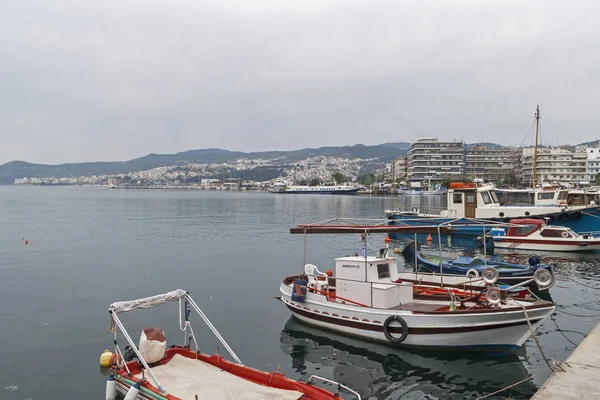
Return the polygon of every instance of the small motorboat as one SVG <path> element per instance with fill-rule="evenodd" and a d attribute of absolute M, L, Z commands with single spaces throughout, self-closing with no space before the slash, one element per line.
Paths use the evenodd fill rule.
<path fill-rule="evenodd" d="M 115 352 L 110 358 L 111 371 L 106 386 L 106 400 L 114 400 L 118 392 L 126 400 L 142 399 L 155 400 L 212 400 L 216 399 L 229 400 L 247 399 L 252 400 L 292 400 L 303 399 L 326 400 L 342 400 L 339 393 L 342 389 L 361 399 L 360 395 L 352 389 L 325 378 L 313 375 L 305 382 L 290 379 L 278 372 L 264 372 L 244 365 L 205 315 L 186 291 L 179 289 L 167 293 L 136 300 L 117 302 L 110 305 L 109 309 Z M 138 346 L 134 343 L 119 318 L 119 314 L 137 309 L 145 309 L 155 307 L 172 301 L 179 301 L 179 328 L 184 334 L 184 338 L 189 338 L 187 344 L 167 346 L 164 330 L 158 328 L 143 328 Z M 220 354 L 207 355 L 200 352 L 190 321 L 191 308 L 196 312 L 231 356 L 235 362 L 225 360 Z M 314 385 L 315 381 L 324 381 L 334 385 L 338 390 L 334 393 Z M 119 330 L 129 344 L 123 353 L 116 339 Z M 101 357 L 101 364 L 106 357 L 104 353 Z"/>
<path fill-rule="evenodd" d="M 409 255 L 412 259 L 416 259 L 418 266 L 429 272 L 440 273 L 446 275 L 454 275 L 479 277 L 487 268 L 493 268 L 499 273 L 499 281 L 509 285 L 526 280 L 532 280 L 536 274 L 544 283 L 541 288 L 546 289 L 550 288 L 554 283 L 554 264 L 542 264 L 537 256 L 531 256 L 528 261 L 528 265 L 509 263 L 496 259 L 491 259 L 487 260 L 479 257 L 470 257 L 462 255 L 455 257 L 447 257 L 434 254 L 425 254 L 420 251 L 420 244 L 417 243 L 417 250 L 415 250 L 415 242 L 412 240 L 405 240 L 404 254 Z"/>
<path fill-rule="evenodd" d="M 513 226 L 502 228 L 497 227 L 491 230 L 490 234 L 493 240 L 494 247 L 513 250 L 557 251 L 566 252 L 595 252 L 600 250 L 600 238 L 589 235 L 580 235 L 569 228 L 564 226 L 547 225 L 543 220 L 535 219 L 515 219 L 510 221 L 511 224 L 521 226 Z"/>
<path fill-rule="evenodd" d="M 369 255 L 366 243 L 369 232 L 385 232 L 380 225 L 371 227 L 361 225 L 341 226 L 336 229 L 324 224 L 304 225 L 291 229 L 290 233 L 362 233 L 362 255 L 348 256 L 335 259 L 334 269 L 331 274 L 321 272 L 314 264 L 305 264 L 303 273 L 285 277 L 280 284 L 281 300 L 296 318 L 308 324 L 360 338 L 400 346 L 429 349 L 458 349 L 466 351 L 514 352 L 521 347 L 534 329 L 540 326 L 556 309 L 553 303 L 537 299 L 519 299 L 503 295 L 496 285 L 499 275 L 496 269 L 489 267 L 480 274 L 486 286 L 470 286 L 468 290 L 443 289 L 449 294 L 442 295 L 440 289 L 419 284 L 416 294 L 413 282 L 400 278 L 396 258 L 388 256 L 387 237 L 386 247 L 374 256 Z M 540 286 L 547 285 L 553 277 L 552 272 L 545 269 L 539 269 L 539 273 L 530 279 Z M 530 281 L 524 281 L 514 286 L 524 285 Z"/>

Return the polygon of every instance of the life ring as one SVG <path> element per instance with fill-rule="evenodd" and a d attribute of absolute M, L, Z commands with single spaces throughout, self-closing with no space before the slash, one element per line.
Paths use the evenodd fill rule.
<path fill-rule="evenodd" d="M 563 232 L 562 232 L 561 236 L 564 238 L 568 238 L 569 236 L 569 234 L 565 231 Z"/>
<path fill-rule="evenodd" d="M 470 275 L 474 275 L 475 278 L 479 277 L 479 272 L 478 270 L 474 268 L 469 268 L 471 269 L 467 270 L 466 275 L 467 278 L 470 278 Z"/>
<path fill-rule="evenodd" d="M 384 322 L 383 327 L 383 332 L 385 336 L 390 342 L 395 343 L 399 343 L 403 342 L 406 338 L 408 334 L 408 326 L 405 320 L 399 316 L 396 315 L 388 317 Z M 396 338 L 391 335 L 389 331 L 389 326 L 392 321 L 396 321 L 400 323 L 402 327 L 402 335 Z"/>

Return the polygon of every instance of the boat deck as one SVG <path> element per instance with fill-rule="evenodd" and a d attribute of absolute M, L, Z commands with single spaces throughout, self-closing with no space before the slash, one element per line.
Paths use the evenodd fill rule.
<path fill-rule="evenodd" d="M 407 303 L 403 304 L 389 308 L 389 310 L 407 311 L 419 313 L 424 313 L 438 311 L 448 310 L 448 306 L 444 306 L 440 307 L 440 304 L 420 303 Z"/>

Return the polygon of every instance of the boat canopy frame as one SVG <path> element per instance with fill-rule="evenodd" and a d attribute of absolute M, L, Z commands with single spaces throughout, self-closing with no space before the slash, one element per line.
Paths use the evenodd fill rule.
<path fill-rule="evenodd" d="M 111 331 L 113 332 L 115 351 L 122 361 L 128 373 L 130 373 L 121 351 L 117 342 L 117 326 L 135 353 L 139 360 L 154 382 L 161 393 L 165 393 L 165 389 L 161 385 L 120 320 L 118 314 L 140 309 L 146 309 L 156 307 L 172 301 L 179 301 L 179 324 L 180 330 L 184 332 L 184 344 L 187 337 L 188 328 L 190 333 L 190 340 L 193 340 L 197 353 L 199 350 L 195 335 L 189 320 L 189 315 L 192 308 L 193 308 L 228 352 L 237 364 L 244 365 L 229 345 L 202 311 L 191 297 L 188 292 L 182 289 L 177 289 L 166 293 L 134 300 L 116 302 L 109 305 L 109 313 L 111 317 Z M 185 308 L 185 315 L 182 315 L 182 308 Z"/>

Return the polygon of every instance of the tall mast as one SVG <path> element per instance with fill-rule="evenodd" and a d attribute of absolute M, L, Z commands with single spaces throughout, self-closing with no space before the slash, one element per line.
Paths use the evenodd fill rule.
<path fill-rule="evenodd" d="M 536 165 L 537 161 L 538 145 L 538 140 L 539 124 L 540 116 L 539 105 L 538 105 L 536 110 L 535 117 L 536 121 L 535 132 L 535 145 L 533 163 L 532 189 L 535 189 L 536 181 Z"/>

